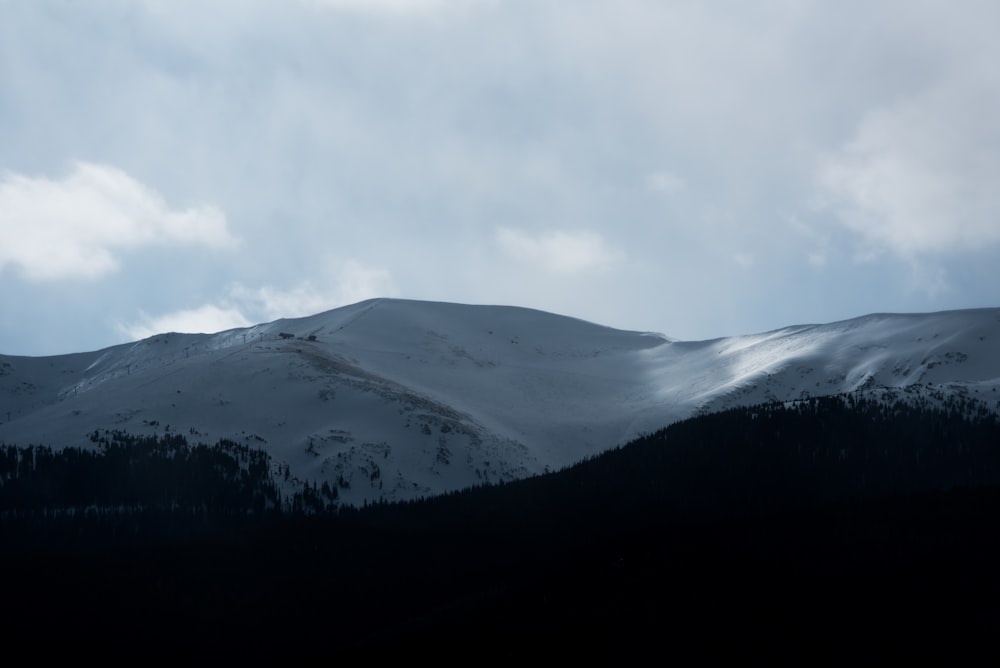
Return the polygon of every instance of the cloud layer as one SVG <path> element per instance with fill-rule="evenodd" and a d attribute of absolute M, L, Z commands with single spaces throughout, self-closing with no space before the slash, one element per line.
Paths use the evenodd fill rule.
<path fill-rule="evenodd" d="M 378 294 L 423 299 L 527 305 L 625 328 L 661 331 L 674 338 L 707 338 L 883 311 L 921 311 L 995 304 L 1000 275 L 999 117 L 1000 5 L 988 0 L 957 4 L 888 2 L 674 2 L 391 0 L 316 0 L 177 3 L 72 3 L 40 0 L 5 4 L 0 34 L 0 352 L 39 353 L 109 345 L 157 326 L 203 329 L 305 314 Z"/>

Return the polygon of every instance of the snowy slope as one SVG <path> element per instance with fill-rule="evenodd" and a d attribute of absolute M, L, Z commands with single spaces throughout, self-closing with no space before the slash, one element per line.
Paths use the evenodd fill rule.
<path fill-rule="evenodd" d="M 697 342 L 676 342 L 657 334 L 623 331 L 529 309 L 395 300 L 371 300 L 325 313 L 209 335 L 167 334 L 91 353 L 42 358 L 0 357 L 0 442 L 87 446 L 94 429 L 119 429 L 135 433 L 180 432 L 196 443 L 230 438 L 268 449 L 282 478 L 287 466 L 290 486 L 304 480 L 337 482 L 343 500 L 405 499 L 456 489 L 487 480 L 510 479 L 565 465 L 697 412 L 766 401 L 885 387 L 962 392 L 1000 406 L 1000 308 L 917 315 L 873 315 L 833 324 L 791 327 L 762 334 Z"/>

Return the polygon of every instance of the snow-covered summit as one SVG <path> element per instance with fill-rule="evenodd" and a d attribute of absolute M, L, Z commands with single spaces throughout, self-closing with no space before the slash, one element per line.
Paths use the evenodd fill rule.
<path fill-rule="evenodd" d="M 192 440 L 206 442 L 228 437 L 266 448 L 290 485 L 307 480 L 337 482 L 343 500 L 400 499 L 442 492 L 489 480 L 508 479 L 560 467 L 697 412 L 768 401 L 882 388 L 962 392 L 1000 406 L 1000 308 L 907 315 L 878 314 L 830 324 L 794 326 L 760 334 L 696 342 L 674 341 L 658 334 L 619 330 L 526 308 L 377 299 L 314 315 L 211 334 L 165 334 L 95 352 L 36 358 L 0 356 L 0 442 L 85 447 L 93 430 L 118 429 L 135 433 L 180 432 Z"/>

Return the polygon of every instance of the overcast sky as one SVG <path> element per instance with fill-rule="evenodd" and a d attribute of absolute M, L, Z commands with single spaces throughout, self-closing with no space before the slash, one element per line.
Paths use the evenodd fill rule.
<path fill-rule="evenodd" d="M 656 331 L 681 339 L 704 339 L 883 312 L 919 312 L 1000 304 L 1000 2 L 803 1 L 287 0 L 110 1 L 0 0 L 0 353 L 36 355 L 92 350 L 166 331 L 212 331 L 317 312 L 376 296 L 528 306 L 626 329 Z"/>

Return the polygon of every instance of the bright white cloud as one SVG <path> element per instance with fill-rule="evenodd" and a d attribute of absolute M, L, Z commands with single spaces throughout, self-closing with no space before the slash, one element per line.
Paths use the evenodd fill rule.
<path fill-rule="evenodd" d="M 263 320 L 270 320 L 286 317 L 297 317 L 314 314 L 333 308 L 337 304 L 335 296 L 319 289 L 309 280 L 287 290 L 282 290 L 269 285 L 254 289 L 248 288 L 240 284 L 235 284 L 230 287 L 230 296 L 248 311 L 261 315 Z"/>
<path fill-rule="evenodd" d="M 244 327 L 252 325 L 240 311 L 234 308 L 225 308 L 207 304 L 193 309 L 185 309 L 154 317 L 143 314 L 138 322 L 118 325 L 118 330 L 130 340 L 136 340 L 167 332 L 192 333 L 213 333 L 239 327 Z"/>
<path fill-rule="evenodd" d="M 510 256 L 547 272 L 559 275 L 575 275 L 588 272 L 605 270 L 622 259 L 623 254 L 608 244 L 600 234 L 589 230 L 557 230 L 531 235 L 523 231 L 505 227 L 497 229 L 496 237 L 501 249 Z"/>
<path fill-rule="evenodd" d="M 215 207 L 202 205 L 182 210 L 171 210 L 159 194 L 122 171 L 111 166 L 81 162 L 75 164 L 69 175 L 61 180 L 31 177 L 7 172 L 0 175 L 0 269 L 9 264 L 20 269 L 28 279 L 39 281 L 73 278 L 94 278 L 114 271 L 118 267 L 117 253 L 125 249 L 155 244 L 172 243 L 196 244 L 219 248 L 233 247 L 235 241 L 228 231 L 224 214 Z"/>
<path fill-rule="evenodd" d="M 353 259 L 339 262 L 320 286 L 311 281 L 305 281 L 290 289 L 284 290 L 267 285 L 253 290 L 237 283 L 229 289 L 229 298 L 239 305 L 242 309 L 263 321 L 286 317 L 298 317 L 310 315 L 371 298 L 395 296 L 398 292 L 390 273 L 385 269 L 369 265 Z"/>
<path fill-rule="evenodd" d="M 339 298 L 340 305 L 353 303 L 371 298 L 393 296 L 398 293 L 390 274 L 387 270 L 378 267 L 370 266 L 355 260 L 348 260 L 338 269 L 336 292 Z"/>
<path fill-rule="evenodd" d="M 286 291 L 269 285 L 257 288 L 249 288 L 239 283 L 232 284 L 217 304 L 207 304 L 191 309 L 184 309 L 158 316 L 150 316 L 143 313 L 136 322 L 118 325 L 118 332 L 130 340 L 139 339 L 165 332 L 210 333 L 285 318 L 307 316 L 370 298 L 395 296 L 398 292 L 388 271 L 350 259 L 338 263 L 335 270 L 330 272 L 329 279 L 320 286 L 307 280 Z"/>
<path fill-rule="evenodd" d="M 647 187 L 653 191 L 668 194 L 676 192 L 682 189 L 685 185 L 684 180 L 672 172 L 664 171 L 657 171 L 647 175 L 646 180 Z"/>
<path fill-rule="evenodd" d="M 1000 117 L 1000 84 L 992 72 L 987 78 L 954 80 L 891 107 L 877 109 L 864 117 L 854 138 L 841 151 L 824 159 L 819 177 L 842 223 L 863 237 L 874 249 L 888 249 L 907 257 L 967 250 L 1000 242 L 1000 139 L 995 120 Z"/>

